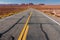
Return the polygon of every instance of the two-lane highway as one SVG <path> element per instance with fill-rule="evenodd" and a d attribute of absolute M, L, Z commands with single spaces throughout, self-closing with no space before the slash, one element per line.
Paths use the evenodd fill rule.
<path fill-rule="evenodd" d="M 31 12 L 32 14 L 28 22 L 28 26 L 27 27 L 29 27 L 26 37 L 27 36 L 26 39 L 24 39 L 24 40 L 60 40 L 60 25 L 56 23 L 55 21 L 51 20 L 51 18 L 47 17 L 46 15 L 44 15 L 44 13 L 38 11 L 38 10 L 35 10 L 35 9 L 28 9 L 27 11 L 23 12 L 20 14 L 13 16 L 11 18 L 8 18 L 5 20 L 4 21 L 0 22 L 1 24 L 0 24 L 0 35 L 1 33 L 7 30 L 9 31 L 2 35 L 2 37 L 0 37 L 0 40 L 19 40 L 18 38 L 19 38 L 20 34 L 22 31 L 26 22 L 26 23 Z M 15 24 L 16 22 L 19 22 L 17 24 Z M 11 28 L 10 30 L 7 29 Z M 14 23 L 11 25 L 11 23 Z M 20 18 L 21 20 L 19 20 Z M 5 24 L 3 24 L 4 22 Z M 22 38 L 21 40 L 23 40 Z M 8 22 L 8 21 L 10 21 Z M 23 18 L 22 18 L 23 17 Z M 21 18 L 22 18 L 22 19 Z M 11 22 L 10 22 L 11 21 Z M 7 22 L 7 23 L 6 22 Z M 2 24 L 3 24 L 3 25 Z M 15 25 L 14 24 L 15 24 Z M 5 26 L 4 26 L 5 25 Z M 14 26 L 13 25 L 14 25 Z M 11 27 L 12 27 L 12 28 Z M 23 35 L 24 35 L 24 34 Z"/>

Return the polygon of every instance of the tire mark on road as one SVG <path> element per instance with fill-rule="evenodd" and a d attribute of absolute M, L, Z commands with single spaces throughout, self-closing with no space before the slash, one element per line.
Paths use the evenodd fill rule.
<path fill-rule="evenodd" d="M 18 22 L 22 20 L 24 17 L 25 16 L 22 17 L 13 25 L 7 30 L 2 33 L 0 33 L 0 37 L 1 39 L 2 35 L 6 33 L 10 30 L 17 24 L 18 24 Z"/>

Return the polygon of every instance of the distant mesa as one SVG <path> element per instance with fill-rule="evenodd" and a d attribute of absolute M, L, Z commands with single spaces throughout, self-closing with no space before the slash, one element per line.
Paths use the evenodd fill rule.
<path fill-rule="evenodd" d="M 21 4 L 0 4 L 0 6 L 10 6 L 21 5 L 21 6 L 26 5 L 37 5 L 33 3 L 29 3 L 27 4 L 23 3 Z M 40 5 L 46 5 L 44 4 L 37 4 Z"/>
<path fill-rule="evenodd" d="M 29 4 L 22 3 L 21 5 L 35 5 L 33 3 L 29 3 Z"/>
<path fill-rule="evenodd" d="M 20 4 L 23 5 L 27 5 L 24 3 Z"/>
<path fill-rule="evenodd" d="M 29 5 L 35 5 L 33 3 L 29 3 Z"/>
<path fill-rule="evenodd" d="M 44 4 L 38 4 L 41 5 L 46 5 Z"/>

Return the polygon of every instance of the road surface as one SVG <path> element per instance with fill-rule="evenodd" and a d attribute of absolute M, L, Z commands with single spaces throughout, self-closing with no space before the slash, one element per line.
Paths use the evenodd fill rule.
<path fill-rule="evenodd" d="M 2 21 L 0 21 L 0 40 L 18 40 L 18 38 L 25 24 L 27 19 L 28 19 L 30 12 L 32 13 L 31 17 L 28 24 L 29 26 L 28 32 L 27 35 L 26 40 L 60 40 L 60 25 L 54 21 L 52 20 L 48 17 L 44 15 L 45 14 L 34 9 L 30 9 L 26 11 L 19 14 L 13 16 Z M 17 23 L 16 24 L 16 22 L 17 22 Z"/>

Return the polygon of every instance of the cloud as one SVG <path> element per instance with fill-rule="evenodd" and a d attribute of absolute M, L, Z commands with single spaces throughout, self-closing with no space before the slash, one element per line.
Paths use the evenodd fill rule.
<path fill-rule="evenodd" d="M 0 4 L 13 4 L 10 2 L 0 2 Z"/>

